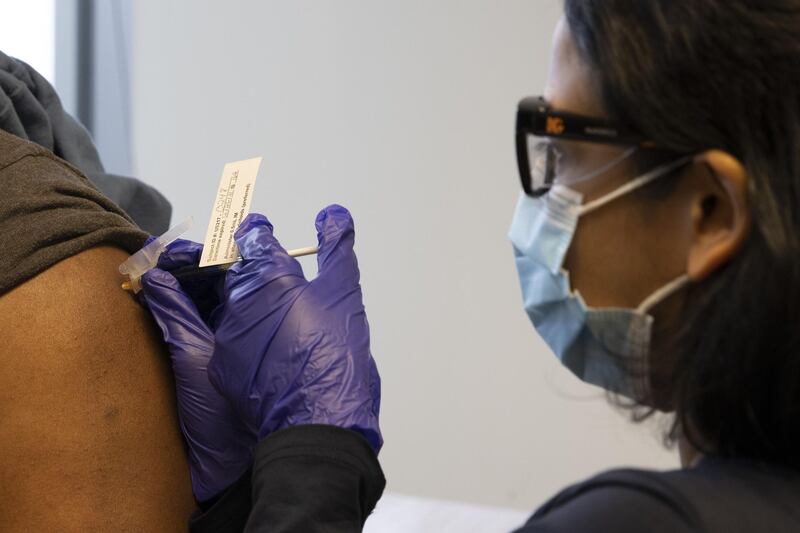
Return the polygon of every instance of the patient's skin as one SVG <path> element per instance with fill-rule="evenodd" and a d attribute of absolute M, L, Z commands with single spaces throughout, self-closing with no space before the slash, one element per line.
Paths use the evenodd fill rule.
<path fill-rule="evenodd" d="M 0 523 L 4 532 L 31 531 L 185 531 L 194 504 L 185 454 L 178 424 L 168 354 L 148 314 L 121 287 L 117 267 L 129 254 L 116 248 L 102 247 L 83 252 L 62 262 L 0 297 L 0 337 L 2 344 L 0 370 Z"/>

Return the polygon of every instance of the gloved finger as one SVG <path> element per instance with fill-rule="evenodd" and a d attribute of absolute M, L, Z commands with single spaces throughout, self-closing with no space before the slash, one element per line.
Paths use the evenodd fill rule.
<path fill-rule="evenodd" d="M 169 244 L 159 257 L 157 267 L 163 270 L 173 270 L 180 267 L 199 264 L 203 249 L 203 245 L 189 240 L 177 239 Z M 157 236 L 149 236 L 142 247 L 145 247 L 158 238 Z"/>
<path fill-rule="evenodd" d="M 181 239 L 177 239 L 168 245 L 165 251 L 160 255 L 157 266 L 163 270 L 173 270 L 184 266 L 197 265 L 199 264 L 203 249 L 203 245 L 189 240 Z"/>
<path fill-rule="evenodd" d="M 185 358 L 194 357 L 198 354 L 205 354 L 205 359 L 209 358 L 214 345 L 214 336 L 207 324 L 203 321 L 193 301 L 181 288 L 177 280 L 167 272 L 156 268 L 148 271 L 141 278 L 142 294 L 148 308 L 162 332 L 164 340 L 170 348 L 174 367 L 182 365 Z"/>
<path fill-rule="evenodd" d="M 263 270 L 265 260 L 270 266 L 270 270 L 283 275 L 288 273 L 302 276 L 302 269 L 298 261 L 289 255 L 273 234 L 273 226 L 263 214 L 250 214 L 243 221 L 235 233 L 234 238 L 245 264 L 248 260 L 259 260 L 260 264 L 259 268 Z M 230 270 L 234 272 L 241 270 L 243 265 L 236 264 Z"/>
<path fill-rule="evenodd" d="M 369 383 L 370 395 L 373 401 L 372 406 L 372 415 L 376 421 L 375 426 L 379 427 L 378 421 L 380 412 L 381 396 L 381 379 L 375 362 L 370 354 L 370 381 Z M 382 447 L 383 439 L 379 430 L 375 436 L 369 439 L 377 455 Z"/>
<path fill-rule="evenodd" d="M 318 214 L 315 222 L 319 246 L 318 258 L 319 278 L 335 279 L 339 283 L 351 287 L 359 284 L 360 277 L 356 256 L 353 248 L 355 239 L 354 222 L 348 210 L 342 206 L 334 204 L 327 207 Z"/>

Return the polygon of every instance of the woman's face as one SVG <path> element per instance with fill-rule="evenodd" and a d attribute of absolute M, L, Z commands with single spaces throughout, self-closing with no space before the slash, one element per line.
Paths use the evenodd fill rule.
<path fill-rule="evenodd" d="M 647 196 L 647 188 L 620 197 L 580 218 L 564 263 L 574 290 L 578 291 L 589 306 L 635 308 L 656 291 L 685 273 L 693 283 L 701 282 L 731 260 L 745 244 L 750 225 L 747 170 L 733 155 L 717 149 L 709 149 L 697 153 L 692 163 L 683 168 L 666 193 Z M 556 110 L 603 118 L 608 117 L 601 100 L 599 74 L 582 59 L 566 22 L 562 19 L 554 33 L 550 68 L 544 96 Z M 641 171 L 630 158 L 594 177 L 575 182 L 573 178 L 590 174 L 617 158 L 630 148 L 573 141 L 561 141 L 567 186 L 583 194 L 585 203 L 610 193 L 634 178 Z M 653 310 L 657 325 L 678 318 L 685 292 L 678 292 L 681 297 L 671 298 Z M 670 406 L 670 375 L 668 371 L 655 379 L 653 405 Z M 669 333 L 668 329 L 656 328 L 653 343 L 658 347 Z M 681 453 L 686 465 L 692 458 L 684 446 Z M 563 170 L 560 159 L 557 174 Z"/>
<path fill-rule="evenodd" d="M 653 201 L 643 199 L 641 194 L 627 194 L 580 218 L 575 235 L 563 266 L 569 272 L 572 288 L 580 293 L 589 306 L 635 308 L 653 292 L 687 271 L 687 250 L 691 243 L 691 216 L 684 210 L 691 209 L 679 185 L 668 197 Z M 544 96 L 555 110 L 578 113 L 592 117 L 606 117 L 595 73 L 581 58 L 568 26 L 562 18 L 554 34 L 549 75 Z M 586 175 L 602 167 L 630 148 L 575 141 L 559 141 L 566 167 L 577 176 Z M 602 174 L 576 183 L 570 183 L 569 187 L 584 194 L 585 203 L 612 191 L 637 176 L 632 159 L 628 158 Z"/>

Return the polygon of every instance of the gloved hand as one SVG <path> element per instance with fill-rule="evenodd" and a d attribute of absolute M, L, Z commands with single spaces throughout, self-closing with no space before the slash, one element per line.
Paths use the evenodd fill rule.
<path fill-rule="evenodd" d="M 234 235 L 243 260 L 231 267 L 226 276 L 224 306 L 217 310 L 216 348 L 208 368 L 210 380 L 232 404 L 242 419 L 255 430 L 260 440 L 278 429 L 304 424 L 326 424 L 352 429 L 362 434 L 377 452 L 383 444 L 378 421 L 380 402 L 380 379 L 369 346 L 369 329 L 362 299 L 357 262 L 354 250 L 354 228 L 351 216 L 344 207 L 333 205 L 321 211 L 316 220 L 319 241 L 318 276 L 310 282 L 305 279 L 299 263 L 289 256 L 273 235 L 273 227 L 263 215 L 248 215 Z"/>
<path fill-rule="evenodd" d="M 256 436 L 246 429 L 227 402 L 209 382 L 206 367 L 214 349 L 214 336 L 212 330 L 201 318 L 194 304 L 173 276 L 165 271 L 188 265 L 198 265 L 203 246 L 190 241 L 176 240 L 159 257 L 158 267 L 147 272 L 141 278 L 142 290 L 139 295 L 161 329 L 170 353 L 176 388 L 181 429 L 188 445 L 191 478 L 194 495 L 198 501 L 206 501 L 218 494 L 238 479 L 252 463 L 252 449 L 256 442 Z"/>

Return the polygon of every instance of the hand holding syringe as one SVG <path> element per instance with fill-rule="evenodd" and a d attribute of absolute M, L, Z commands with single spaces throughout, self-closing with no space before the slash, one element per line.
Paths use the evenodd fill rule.
<path fill-rule="evenodd" d="M 188 446 L 193 491 L 198 501 L 207 501 L 233 484 L 252 463 L 257 443 L 277 431 L 313 424 L 322 426 L 324 440 L 341 432 L 378 452 L 382 442 L 379 426 L 380 378 L 369 348 L 369 329 L 362 298 L 354 246 L 355 233 L 352 219 L 347 209 L 333 204 L 320 212 L 315 221 L 319 249 L 318 273 L 313 280 L 306 280 L 300 264 L 289 257 L 273 233 L 273 227 L 264 215 L 249 214 L 241 224 L 226 226 L 234 231 L 236 250 L 244 259 L 223 272 L 216 266 L 198 271 L 216 270 L 218 274 L 179 283 L 171 273 L 184 266 L 194 267 L 206 246 L 183 239 L 174 240 L 160 256 L 157 267 L 142 275 L 139 299 L 149 311 L 163 335 L 175 378 L 180 426 Z M 347 365 L 346 376 L 338 370 Z"/>
<path fill-rule="evenodd" d="M 238 260 L 238 250 L 233 239 L 234 231 L 249 210 L 252 193 L 262 158 L 259 157 L 225 164 L 209 222 L 202 254 L 198 266 L 193 265 L 170 271 L 179 281 L 188 283 L 192 280 L 217 275 L 226 270 Z M 119 269 L 122 274 L 128 276 L 129 280 L 122 284 L 122 288 L 137 293 L 141 289 L 139 281 L 143 274 L 157 265 L 159 257 L 166 247 L 186 232 L 193 225 L 191 217 L 150 242 L 120 265 Z M 296 257 L 314 254 L 318 251 L 315 246 L 287 251 L 288 255 Z"/>
<path fill-rule="evenodd" d="M 141 288 L 139 280 L 143 274 L 157 265 L 159 257 L 166 247 L 191 228 L 194 220 L 190 217 L 146 245 L 120 265 L 119 270 L 121 274 L 128 276 L 128 280 L 122 283 L 122 289 L 138 293 Z M 206 267 L 191 266 L 183 267 L 169 272 L 180 282 L 187 281 L 197 277 L 206 277 L 211 274 L 226 270 L 236 262 Z M 315 254 L 319 251 L 317 247 L 307 247 L 286 251 L 290 257 L 298 257 Z"/>

